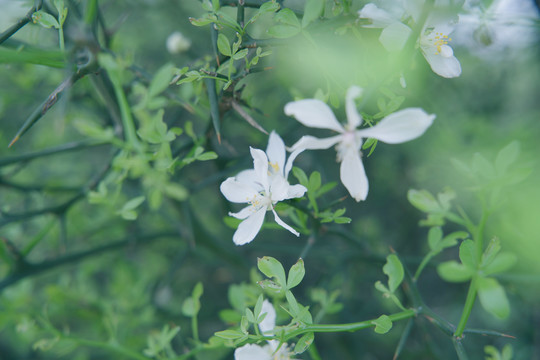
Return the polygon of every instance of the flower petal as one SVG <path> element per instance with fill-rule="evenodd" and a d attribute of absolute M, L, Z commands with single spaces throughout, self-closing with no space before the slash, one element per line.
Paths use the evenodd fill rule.
<path fill-rule="evenodd" d="M 348 151 L 345 152 L 340 168 L 340 177 L 343 184 L 347 189 L 352 197 L 358 202 L 366 199 L 368 192 L 369 184 L 368 186 L 368 181 L 360 156 L 359 152 L 351 147 Z"/>
<path fill-rule="evenodd" d="M 247 344 L 235 350 L 234 355 L 235 360 L 255 360 L 253 359 L 262 360 L 272 360 L 272 352 L 258 345 L 254 344 Z"/>
<path fill-rule="evenodd" d="M 268 176 L 268 160 L 267 156 L 265 152 L 259 149 L 252 148 L 250 147 L 251 156 L 253 157 L 254 161 L 254 168 L 256 180 L 263 188 L 267 192 L 269 191 Z"/>
<path fill-rule="evenodd" d="M 317 128 L 330 129 L 339 132 L 343 132 L 344 130 L 341 124 L 337 120 L 331 109 L 322 101 L 315 99 L 306 99 L 287 103 L 284 108 L 285 115 L 293 116 L 304 125 L 310 127 Z"/>
<path fill-rule="evenodd" d="M 239 225 L 236 231 L 233 236 L 233 242 L 237 245 L 243 245 L 252 241 L 255 237 L 259 231 L 264 221 L 266 211 L 266 207 L 262 207 L 254 213 L 248 217 L 241 223 Z"/>
<path fill-rule="evenodd" d="M 292 233 L 298 237 L 300 235 L 297 231 L 287 224 L 281 220 L 274 209 L 272 209 L 276 223 L 277 223 L 284 228 L 288 230 Z"/>
<path fill-rule="evenodd" d="M 422 47 L 422 52 L 426 60 L 429 64 L 433 72 L 443 77 L 448 78 L 452 78 L 459 77 L 462 71 L 460 63 L 458 59 L 454 56 L 448 56 L 446 57 L 441 54 L 437 54 L 430 48 Z M 446 48 L 444 53 L 448 54 L 449 52 Z"/>
<path fill-rule="evenodd" d="M 323 149 L 327 149 L 334 145 L 342 140 L 343 135 L 337 135 L 332 137 L 321 139 L 312 136 L 306 135 L 299 139 L 290 149 L 293 153 L 298 150 L 308 150 Z"/>
<path fill-rule="evenodd" d="M 252 205 L 250 205 L 243 208 L 243 209 L 236 213 L 229 212 L 229 214 L 227 215 L 234 217 L 238 219 L 245 219 L 255 212 L 256 210 L 256 208 Z"/>
<path fill-rule="evenodd" d="M 289 183 L 279 174 L 272 177 L 271 178 L 270 186 L 269 191 L 270 189 L 270 195 L 272 203 L 275 203 L 282 200 L 286 199 L 288 193 Z"/>
<path fill-rule="evenodd" d="M 433 122 L 435 115 L 427 114 L 423 109 L 417 108 L 408 108 L 391 114 L 386 117 L 373 127 L 364 129 L 357 131 L 357 134 L 364 138 L 369 137 L 377 139 L 386 143 L 393 144 L 405 142 L 416 138 L 422 135 Z"/>
<path fill-rule="evenodd" d="M 284 175 L 285 179 L 288 179 L 288 176 L 291 169 L 292 169 L 293 163 L 297 156 L 305 150 L 306 149 L 300 148 L 293 151 L 292 152 L 288 158 L 286 163 L 284 171 Z"/>
<path fill-rule="evenodd" d="M 286 154 L 285 145 L 283 141 L 279 135 L 274 131 L 272 131 L 269 137 L 269 140 L 266 152 L 269 161 L 273 166 L 277 165 L 278 169 L 274 169 L 282 174 L 284 169 Z"/>
<path fill-rule="evenodd" d="M 276 322 L 276 312 L 273 306 L 266 298 L 263 302 L 260 315 L 267 313 L 264 319 L 259 325 L 259 328 L 263 334 L 271 334 L 271 331 L 275 328 Z"/>
<path fill-rule="evenodd" d="M 221 192 L 225 196 L 228 201 L 236 203 L 246 203 L 253 199 L 254 197 L 259 196 L 259 192 L 253 187 L 246 183 L 237 181 L 234 177 L 230 177 L 223 182 L 220 187 Z"/>
<path fill-rule="evenodd" d="M 307 188 L 302 185 L 298 184 L 297 184 L 288 187 L 287 195 L 285 199 L 288 199 L 302 197 L 305 193 L 307 190 Z"/>
<path fill-rule="evenodd" d="M 408 39 L 412 31 L 410 27 L 400 22 L 396 22 L 384 28 L 380 35 L 379 40 L 386 50 L 390 52 L 397 51 L 401 51 Z"/>
<path fill-rule="evenodd" d="M 357 86 L 351 86 L 348 90 L 346 96 L 346 111 L 348 122 L 349 130 L 354 129 L 361 125 L 362 119 L 360 115 L 357 110 L 354 100 L 362 95 L 363 89 Z"/>
<path fill-rule="evenodd" d="M 364 27 L 379 28 L 383 28 L 394 22 L 399 19 L 390 13 L 385 10 L 378 8 L 374 3 L 367 3 L 362 9 L 358 11 L 359 18 L 364 19 L 368 19 L 372 20 L 372 23 L 368 25 L 363 25 Z"/>

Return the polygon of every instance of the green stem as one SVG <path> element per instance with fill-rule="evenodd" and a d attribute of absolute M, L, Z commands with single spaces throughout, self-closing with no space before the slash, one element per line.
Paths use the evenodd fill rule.
<path fill-rule="evenodd" d="M 375 326 L 374 321 L 377 319 L 373 319 L 360 322 L 344 324 L 313 324 L 305 325 L 304 328 L 295 330 L 287 334 L 285 340 L 288 340 L 297 336 L 302 335 L 306 333 L 313 332 L 317 333 L 340 332 L 351 332 L 373 327 Z M 408 309 L 401 312 L 389 315 L 389 317 L 392 322 L 410 318 L 416 316 L 416 310 L 412 309 Z"/>
<path fill-rule="evenodd" d="M 59 28 L 59 46 L 61 51 L 64 52 L 65 48 L 64 39 L 64 35 L 63 28 L 61 25 Z"/>
<path fill-rule="evenodd" d="M 193 316 L 191 320 L 192 331 L 194 340 L 198 343 L 200 340 L 199 341 L 198 327 L 198 323 L 197 316 Z"/>
<path fill-rule="evenodd" d="M 466 300 L 460 321 L 459 322 L 454 335 L 455 338 L 461 338 L 462 336 L 469 318 L 476 298 L 477 292 L 477 276 L 475 275 L 472 279 L 469 288 Z"/>
<path fill-rule="evenodd" d="M 476 229 L 476 231 L 474 235 L 475 239 L 474 240 L 476 244 L 477 256 L 477 261 L 479 265 L 480 263 L 484 249 L 484 243 L 483 239 L 484 235 L 484 231 L 488 216 L 488 212 L 484 209 L 483 208 L 482 216 L 480 221 Z"/>
<path fill-rule="evenodd" d="M 136 129 L 129 104 L 121 84 L 112 77 L 111 78 L 115 94 L 117 99 L 120 110 L 122 122 L 127 142 L 137 150 L 142 152 L 141 145 L 138 140 L 136 133 Z"/>
<path fill-rule="evenodd" d="M 417 271 L 415 273 L 413 280 L 416 281 L 419 277 L 421 273 L 425 267 L 429 262 L 432 258 L 434 256 L 430 253 L 428 253 L 424 258 L 418 267 Z"/>
<path fill-rule="evenodd" d="M 308 352 L 313 360 L 322 360 L 322 359 L 314 343 L 308 348 Z"/>

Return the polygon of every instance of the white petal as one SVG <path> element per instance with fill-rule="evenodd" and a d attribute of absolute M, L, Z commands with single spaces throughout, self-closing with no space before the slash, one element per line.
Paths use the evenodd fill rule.
<path fill-rule="evenodd" d="M 266 349 L 258 345 L 254 344 L 247 344 L 235 350 L 234 355 L 235 360 L 272 360 L 272 353 Z"/>
<path fill-rule="evenodd" d="M 405 142 L 416 138 L 422 135 L 433 122 L 435 115 L 427 114 L 423 109 L 417 108 L 408 108 L 391 114 L 383 119 L 375 126 L 357 131 L 357 135 L 365 138 L 369 137 L 377 139 L 386 143 L 393 144 Z"/>
<path fill-rule="evenodd" d="M 357 110 L 354 100 L 362 95 L 363 89 L 357 86 L 351 86 L 348 90 L 346 96 L 346 112 L 349 126 L 349 130 L 354 129 L 362 124 L 362 119 L 360 115 Z"/>
<path fill-rule="evenodd" d="M 282 200 L 286 199 L 288 192 L 289 184 L 280 174 L 271 177 L 270 187 L 269 189 L 271 197 L 272 203 L 275 203 Z"/>
<path fill-rule="evenodd" d="M 273 130 L 270 135 L 268 145 L 266 151 L 267 156 L 270 163 L 277 165 L 280 173 L 283 174 L 283 170 L 285 165 L 286 152 L 284 143 L 280 136 Z"/>
<path fill-rule="evenodd" d="M 296 198 L 301 197 L 304 195 L 307 190 L 303 185 L 297 184 L 288 187 L 287 195 L 286 199 Z"/>
<path fill-rule="evenodd" d="M 462 71 L 461 66 L 458 59 L 454 56 L 445 57 L 440 54 L 436 54 L 430 49 L 426 49 L 422 47 L 424 57 L 429 64 L 432 70 L 437 74 L 443 77 L 448 78 L 452 78 L 460 76 Z"/>
<path fill-rule="evenodd" d="M 408 14 L 412 17 L 415 22 L 418 22 L 425 4 L 425 0 L 408 0 L 404 2 L 405 9 L 407 14 Z"/>
<path fill-rule="evenodd" d="M 269 190 L 268 177 L 268 159 L 266 155 L 262 150 L 253 148 L 250 147 L 250 151 L 254 161 L 254 169 L 256 178 L 266 192 L 270 191 Z"/>
<path fill-rule="evenodd" d="M 273 306 L 269 301 L 265 299 L 263 302 L 261 311 L 261 315 L 266 313 L 266 316 L 263 321 L 259 324 L 259 328 L 263 334 L 267 334 L 272 331 L 275 327 L 276 323 L 276 312 Z"/>
<path fill-rule="evenodd" d="M 290 154 L 290 155 L 287 160 L 284 171 L 284 175 L 285 179 L 288 179 L 288 176 L 291 169 L 292 169 L 293 163 L 297 156 L 305 150 L 306 149 L 300 148 L 295 150 Z"/>
<path fill-rule="evenodd" d="M 314 99 L 306 99 L 287 103 L 284 108 L 285 115 L 293 116 L 300 122 L 306 126 L 310 127 L 328 129 L 334 130 L 338 132 L 343 132 L 344 130 L 340 123 L 337 120 L 331 109 L 322 101 Z"/>
<path fill-rule="evenodd" d="M 272 211 L 274 215 L 275 220 L 279 225 L 288 230 L 295 235 L 298 236 L 300 235 L 297 231 L 287 224 L 281 220 L 274 209 L 272 209 Z"/>
<path fill-rule="evenodd" d="M 254 206 L 251 205 L 244 207 L 242 210 L 237 213 L 228 212 L 230 213 L 227 215 L 234 217 L 238 219 L 245 219 L 255 212 L 256 210 L 256 208 Z"/>
<path fill-rule="evenodd" d="M 245 184 L 251 187 L 259 192 L 264 190 L 261 185 L 254 170 L 252 169 L 247 169 L 249 170 L 244 170 L 239 173 L 235 176 L 235 180 L 240 183 Z"/>
<path fill-rule="evenodd" d="M 359 152 L 350 147 L 350 151 L 345 152 L 340 168 L 340 177 L 342 182 L 349 192 L 352 197 L 358 202 L 366 199 L 368 192 L 368 181 L 360 156 Z"/>
<path fill-rule="evenodd" d="M 264 221 L 266 211 L 266 207 L 262 207 L 247 218 L 241 223 L 239 225 L 236 231 L 233 236 L 233 242 L 237 245 L 243 245 L 252 241 L 255 237 L 259 231 Z"/>
<path fill-rule="evenodd" d="M 259 192 L 253 187 L 248 184 L 242 182 L 238 182 L 234 177 L 230 177 L 223 182 L 220 187 L 221 192 L 225 196 L 228 201 L 236 203 L 246 203 L 253 199 L 254 197 L 259 196 Z"/>
<path fill-rule="evenodd" d="M 374 3 L 367 3 L 362 9 L 358 11 L 359 18 L 369 19 L 372 20 L 372 24 L 362 26 L 366 27 L 379 28 L 383 28 L 396 21 L 397 19 L 391 14 L 385 10 L 378 8 Z"/>
<path fill-rule="evenodd" d="M 401 51 L 406 43 L 412 31 L 409 27 L 404 24 L 400 22 L 396 22 L 383 29 L 379 38 L 379 40 L 386 50 L 391 52 L 396 51 Z"/>
<path fill-rule="evenodd" d="M 321 139 L 312 136 L 306 135 L 299 139 L 290 149 L 293 153 L 297 150 L 308 150 L 323 149 L 327 149 L 331 147 L 337 143 L 340 142 L 344 135 L 337 135 L 332 137 Z"/>

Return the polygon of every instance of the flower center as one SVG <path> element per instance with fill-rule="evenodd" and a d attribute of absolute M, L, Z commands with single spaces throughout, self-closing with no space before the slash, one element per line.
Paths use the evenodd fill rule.
<path fill-rule="evenodd" d="M 347 131 L 343 133 L 341 141 L 336 145 L 337 155 L 337 161 L 340 162 L 342 161 L 345 154 L 348 150 L 352 147 L 356 148 L 357 144 L 355 131 L 354 129 L 352 130 L 347 130 Z"/>
<path fill-rule="evenodd" d="M 270 210 L 271 206 L 271 201 L 270 194 L 267 195 L 264 191 L 259 193 L 260 196 L 254 195 L 252 199 L 248 199 L 248 203 L 254 207 L 253 211 L 256 211 L 263 207 L 268 207 Z"/>
<path fill-rule="evenodd" d="M 269 162 L 270 167 L 269 168 L 269 175 L 275 174 L 280 172 L 280 168 L 278 163 L 276 161 L 275 163 Z"/>

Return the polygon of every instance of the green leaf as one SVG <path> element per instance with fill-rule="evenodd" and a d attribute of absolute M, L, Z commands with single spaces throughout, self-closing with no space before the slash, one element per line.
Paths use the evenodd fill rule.
<path fill-rule="evenodd" d="M 433 251 L 439 250 L 438 249 L 439 243 L 441 242 L 443 234 L 442 229 L 439 227 L 433 227 L 429 230 L 428 235 L 428 242 L 429 248 Z"/>
<path fill-rule="evenodd" d="M 517 260 L 517 256 L 512 253 L 504 252 L 499 254 L 494 258 L 492 262 L 486 265 L 482 268 L 483 274 L 488 275 L 505 272 L 511 268 L 516 264 Z"/>
<path fill-rule="evenodd" d="M 270 278 L 275 278 L 278 284 L 282 287 L 286 287 L 286 280 L 285 271 L 283 267 L 280 262 L 276 259 L 268 256 L 264 256 L 263 258 L 258 258 L 258 262 L 257 265 L 259 270 L 265 275 Z"/>
<path fill-rule="evenodd" d="M 404 270 L 402 265 L 399 259 L 395 254 L 390 254 L 392 255 L 387 256 L 387 261 L 383 268 L 383 272 L 389 277 L 388 284 L 389 288 L 392 293 L 396 290 L 403 280 L 404 276 Z"/>
<path fill-rule="evenodd" d="M 145 198 L 145 196 L 138 196 L 140 197 L 136 197 L 126 202 L 122 208 L 123 211 L 128 210 L 132 210 L 136 208 L 144 202 Z"/>
<path fill-rule="evenodd" d="M 189 20 L 190 21 L 192 25 L 200 27 L 205 26 L 212 23 L 217 21 L 217 17 L 213 14 L 206 14 L 201 18 L 197 19 L 190 17 Z"/>
<path fill-rule="evenodd" d="M 32 19 L 33 23 L 38 24 L 43 27 L 48 28 L 54 27 L 55 28 L 59 30 L 60 26 L 56 18 L 46 12 L 42 10 L 41 10 L 34 12 L 32 15 Z"/>
<path fill-rule="evenodd" d="M 307 188 L 308 188 L 309 184 L 309 182 L 307 176 L 303 170 L 297 167 L 293 167 L 292 170 L 293 174 L 298 180 L 300 184 Z"/>
<path fill-rule="evenodd" d="M 477 269 L 477 260 L 475 243 L 472 240 L 468 239 L 461 243 L 459 250 L 459 257 L 463 265 L 473 270 Z"/>
<path fill-rule="evenodd" d="M 218 36 L 217 43 L 218 50 L 224 55 L 230 57 L 232 54 L 229 40 L 228 39 L 224 34 L 220 33 Z"/>
<path fill-rule="evenodd" d="M 520 151 L 520 145 L 518 141 L 514 141 L 499 151 L 496 157 L 495 162 L 495 168 L 498 174 L 498 175 L 502 175 L 506 173 L 509 166 L 515 162 L 519 155 Z"/>
<path fill-rule="evenodd" d="M 380 281 L 377 281 L 374 285 L 377 290 L 383 293 L 390 293 L 389 289 Z"/>
<path fill-rule="evenodd" d="M 478 278 L 478 294 L 480 302 L 485 310 L 498 318 L 503 319 L 508 318 L 510 311 L 509 303 L 503 287 L 498 283 L 496 279 L 490 278 Z"/>
<path fill-rule="evenodd" d="M 254 310 L 254 315 L 257 319 L 259 317 L 262 310 L 264 299 L 262 295 L 259 295 L 259 296 L 255 305 Z"/>
<path fill-rule="evenodd" d="M 437 266 L 437 271 L 440 277 L 446 281 L 451 282 L 464 282 L 470 280 L 473 274 L 474 274 L 474 270 L 463 265 L 453 260 L 451 261 L 443 262 Z"/>
<path fill-rule="evenodd" d="M 164 194 L 173 199 L 180 201 L 184 201 L 189 195 L 189 193 L 187 189 L 183 186 L 177 183 L 167 183 L 162 189 Z"/>
<path fill-rule="evenodd" d="M 248 53 L 248 49 L 242 49 L 233 55 L 233 59 L 235 60 L 239 60 L 245 57 Z"/>
<path fill-rule="evenodd" d="M 287 290 L 285 294 L 286 294 L 287 303 L 288 303 L 291 314 L 294 318 L 298 317 L 300 311 L 299 304 L 290 290 Z"/>
<path fill-rule="evenodd" d="M 316 19 L 320 17 L 324 10 L 325 4 L 325 0 L 307 0 L 304 7 L 304 14 L 302 20 L 302 27 L 304 28 Z"/>
<path fill-rule="evenodd" d="M 274 16 L 274 20 L 283 24 L 298 28 L 299 31 L 300 29 L 300 23 L 294 12 L 290 9 L 289 8 L 285 8 L 280 11 Z"/>
<path fill-rule="evenodd" d="M 410 189 L 407 194 L 407 198 L 412 205 L 418 209 L 424 212 L 429 212 L 440 211 L 441 209 L 439 204 L 432 194 L 426 190 L 418 190 Z"/>
<path fill-rule="evenodd" d="M 288 290 L 293 288 L 299 284 L 302 280 L 304 278 L 305 272 L 304 263 L 302 259 L 300 258 L 290 269 L 288 274 L 287 283 L 287 288 Z"/>
<path fill-rule="evenodd" d="M 310 176 L 309 181 L 308 191 L 314 192 L 318 190 L 320 188 L 321 184 L 321 176 L 319 172 L 317 171 L 313 171 Z"/>
<path fill-rule="evenodd" d="M 306 351 L 313 342 L 314 340 L 314 332 L 310 332 L 305 334 L 300 338 L 295 346 L 294 351 L 295 354 L 300 354 Z"/>
<path fill-rule="evenodd" d="M 492 238 L 482 255 L 481 263 L 481 267 L 490 264 L 494 259 L 499 252 L 501 248 L 500 241 L 497 237 L 493 237 L 495 238 Z"/>
<path fill-rule="evenodd" d="M 390 331 L 393 325 L 391 319 L 386 315 L 381 315 L 380 317 L 375 320 L 372 321 L 372 324 L 376 325 L 374 331 L 379 334 L 384 334 Z"/>
<path fill-rule="evenodd" d="M 298 27 L 293 26 L 289 25 L 274 25 L 267 30 L 267 33 L 271 36 L 275 38 L 289 38 L 294 36 L 300 33 L 301 29 Z"/>
<path fill-rule="evenodd" d="M 496 176 L 495 169 L 492 164 L 479 153 L 475 153 L 473 156 L 472 167 L 473 171 L 474 171 L 478 174 L 488 178 L 493 178 Z"/>
<path fill-rule="evenodd" d="M 171 63 L 167 63 L 160 68 L 156 73 L 153 78 L 150 84 L 148 89 L 148 93 L 149 97 L 154 97 L 164 91 L 169 85 L 173 75 L 174 67 Z"/>
<path fill-rule="evenodd" d="M 229 329 L 231 330 L 227 330 L 216 332 L 215 334 L 216 336 L 225 339 L 233 340 L 238 339 L 244 337 L 244 333 L 240 332 L 242 331 L 235 330 Z"/>

